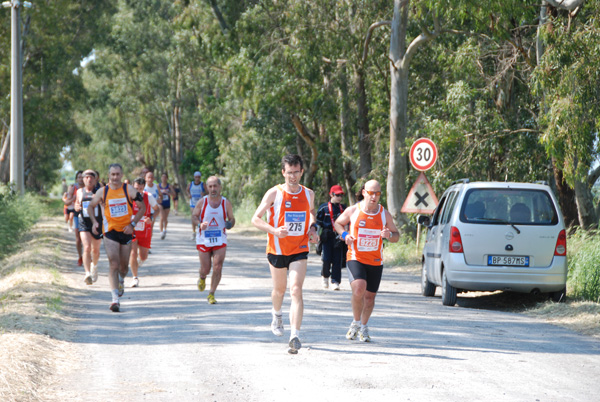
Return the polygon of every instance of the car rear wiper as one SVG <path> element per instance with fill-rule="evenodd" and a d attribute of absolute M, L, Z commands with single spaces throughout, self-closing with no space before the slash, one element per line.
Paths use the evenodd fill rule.
<path fill-rule="evenodd" d="M 516 234 L 520 234 L 521 232 L 514 224 L 502 219 L 494 218 L 475 217 L 477 218 L 472 218 L 469 220 L 478 221 L 496 222 L 504 224 L 509 225 L 518 233 Z"/>

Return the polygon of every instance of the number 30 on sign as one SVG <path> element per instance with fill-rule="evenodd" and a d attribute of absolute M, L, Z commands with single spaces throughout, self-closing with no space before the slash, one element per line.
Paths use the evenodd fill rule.
<path fill-rule="evenodd" d="M 437 149 L 433 141 L 429 139 L 425 138 L 420 138 L 413 143 L 410 150 L 410 161 L 415 169 L 421 171 L 425 171 L 431 168 L 435 163 L 437 159 Z"/>

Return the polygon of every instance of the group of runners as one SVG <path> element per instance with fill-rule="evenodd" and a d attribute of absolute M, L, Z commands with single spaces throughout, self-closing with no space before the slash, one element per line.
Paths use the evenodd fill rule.
<path fill-rule="evenodd" d="M 132 286 L 138 286 L 137 271 L 149 254 L 154 212 L 165 209 L 166 196 L 170 193 L 166 175 L 161 176 L 161 184 L 154 187 L 151 172 L 145 173 L 145 181 L 141 178 L 136 179 L 133 186 L 123 182 L 123 169 L 118 163 L 109 166 L 109 184 L 98 188 L 96 175 L 87 170 L 82 175 L 84 186 L 77 190 L 78 196 L 75 209 L 79 204 L 86 233 L 83 237 L 83 259 L 87 284 L 96 281 L 100 239 L 103 232 L 105 249 L 109 262 L 108 275 L 112 298 L 110 309 L 115 312 L 120 311 L 120 299 L 124 290 L 124 280 L 131 264 L 134 280 Z M 291 300 L 289 312 L 290 335 L 288 345 L 290 354 L 296 354 L 301 347 L 300 332 L 304 312 L 303 286 L 306 275 L 309 243 L 318 243 L 319 239 L 314 200 L 314 191 L 300 184 L 304 172 L 302 158 L 298 155 L 286 155 L 281 162 L 281 172 L 285 183 L 274 186 L 266 192 L 251 221 L 255 227 L 268 234 L 266 253 L 272 279 L 272 333 L 277 336 L 285 335 L 282 315 L 284 296 L 288 287 Z M 379 204 L 382 188 L 377 180 L 368 180 L 359 193 L 359 202 L 330 216 L 331 227 L 348 249 L 346 257 L 349 280 L 352 291 L 352 321 L 346 335 L 346 339 L 369 342 L 370 338 L 367 324 L 372 313 L 383 270 L 382 240 L 399 241 L 399 233 L 389 212 Z M 221 195 L 222 183 L 218 177 L 211 176 L 202 184 L 200 172 L 195 172 L 193 181 L 186 189 L 192 210 L 192 225 L 200 262 L 200 269 L 197 285 L 199 291 L 205 291 L 208 274 L 212 273 L 209 292 L 207 298 L 209 304 L 216 304 L 215 293 L 220 282 L 227 248 L 227 231 L 236 224 L 231 202 Z M 340 202 L 343 192 L 339 186 L 333 186 L 335 201 Z M 336 272 L 332 278 L 338 289 L 342 274 Z M 161 239 L 166 236 L 167 219 L 161 227 Z"/>

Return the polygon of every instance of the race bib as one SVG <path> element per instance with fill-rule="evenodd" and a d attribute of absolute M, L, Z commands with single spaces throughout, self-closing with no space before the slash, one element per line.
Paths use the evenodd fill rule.
<path fill-rule="evenodd" d="M 203 231 L 205 242 L 204 240 L 204 245 L 208 247 L 218 246 L 222 245 L 223 240 L 222 236 L 222 232 L 219 228 L 215 230 L 207 230 Z"/>
<path fill-rule="evenodd" d="M 285 212 L 285 225 L 288 231 L 288 236 L 302 236 L 305 234 L 306 216 L 306 212 Z"/>
<path fill-rule="evenodd" d="M 135 229 L 135 231 L 144 231 L 145 229 L 145 219 L 143 218 L 136 224 Z M 133 217 L 132 218 L 133 220 Z"/>
<path fill-rule="evenodd" d="M 90 201 L 83 201 L 82 204 L 82 211 L 83 217 L 89 218 L 88 209 L 88 208 Z M 94 209 L 94 216 L 98 216 L 98 207 L 97 205 Z"/>
<path fill-rule="evenodd" d="M 379 244 L 381 236 L 381 231 L 376 229 L 358 228 L 357 251 L 375 251 L 379 250 Z"/>
<path fill-rule="evenodd" d="M 164 194 L 162 198 L 164 202 L 165 201 L 169 201 L 169 195 L 165 194 Z"/>
<path fill-rule="evenodd" d="M 115 218 L 124 216 L 128 214 L 127 203 L 126 198 L 120 198 L 116 199 L 110 199 L 108 202 L 109 211 L 111 217 Z"/>

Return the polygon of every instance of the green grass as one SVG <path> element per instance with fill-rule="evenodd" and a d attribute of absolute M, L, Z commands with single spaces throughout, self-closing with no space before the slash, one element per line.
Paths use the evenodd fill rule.
<path fill-rule="evenodd" d="M 600 238 L 597 231 L 587 232 L 580 230 L 569 237 L 568 242 L 568 278 L 567 287 L 569 297 L 589 301 L 600 302 Z"/>
<path fill-rule="evenodd" d="M 47 205 L 42 197 L 36 195 L 28 194 L 21 196 L 16 195 L 14 191 L 9 187 L 4 185 L 0 185 L 0 259 L 13 250 L 19 242 L 23 234 L 27 232 L 40 217 L 48 212 Z"/>
<path fill-rule="evenodd" d="M 416 264 L 420 263 L 420 259 L 423 246 L 425 239 L 424 233 L 422 233 L 421 239 L 417 248 L 416 240 L 407 235 L 401 235 L 401 237 L 397 243 L 386 242 L 384 246 L 384 256 L 385 264 L 389 266 L 402 265 Z"/>

